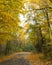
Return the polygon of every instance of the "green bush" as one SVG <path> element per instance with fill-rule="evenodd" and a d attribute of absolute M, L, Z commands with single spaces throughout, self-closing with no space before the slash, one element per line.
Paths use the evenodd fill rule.
<path fill-rule="evenodd" d="M 43 46 L 42 51 L 43 54 L 46 59 L 52 59 L 52 45 L 48 44 L 47 44 Z"/>
<path fill-rule="evenodd" d="M 30 52 L 30 51 L 35 52 L 35 46 L 34 48 L 33 44 L 29 43 L 27 44 L 25 44 L 24 48 L 23 46 L 23 51 Z"/>
<path fill-rule="evenodd" d="M 21 52 L 22 50 L 23 49 L 19 47 L 15 47 L 15 50 L 13 51 L 17 52 Z"/>
<path fill-rule="evenodd" d="M 5 55 L 10 54 L 14 52 L 19 52 L 23 50 L 16 44 L 18 43 L 13 43 L 12 41 L 12 43 L 9 41 L 8 40 L 6 44 Z"/>

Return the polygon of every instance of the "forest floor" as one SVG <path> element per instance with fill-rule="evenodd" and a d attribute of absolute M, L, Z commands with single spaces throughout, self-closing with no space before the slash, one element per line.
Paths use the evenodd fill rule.
<path fill-rule="evenodd" d="M 5 56 L 2 58 L 0 58 L 0 65 L 52 65 L 52 61 L 44 61 L 41 59 L 40 58 L 41 54 L 34 54 L 30 52 L 17 52 L 19 53 L 15 53 L 9 56 Z"/>

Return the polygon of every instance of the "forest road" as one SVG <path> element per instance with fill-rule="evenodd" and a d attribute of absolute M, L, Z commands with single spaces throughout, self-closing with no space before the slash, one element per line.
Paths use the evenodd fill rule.
<path fill-rule="evenodd" d="M 49 62 L 42 62 L 40 59 L 38 54 L 34 54 L 30 52 L 18 52 L 20 53 L 15 53 L 17 54 L 13 55 L 13 57 L 9 59 L 2 62 L 0 62 L 0 65 L 52 65 L 52 61 L 51 63 Z"/>

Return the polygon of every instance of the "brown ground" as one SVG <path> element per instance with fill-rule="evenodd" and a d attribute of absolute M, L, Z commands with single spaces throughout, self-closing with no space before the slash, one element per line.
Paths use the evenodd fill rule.
<path fill-rule="evenodd" d="M 52 60 L 51 62 L 49 61 L 44 61 L 40 59 L 41 54 L 34 54 L 30 52 L 17 52 L 19 53 L 15 53 L 9 56 L 4 56 L 4 57 L 0 59 L 0 65 L 52 65 Z"/>

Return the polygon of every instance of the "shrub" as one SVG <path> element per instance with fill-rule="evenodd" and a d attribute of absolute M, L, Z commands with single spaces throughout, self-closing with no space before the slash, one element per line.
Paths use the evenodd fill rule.
<path fill-rule="evenodd" d="M 42 51 L 43 54 L 45 58 L 50 59 L 52 59 L 52 45 L 48 44 L 47 44 L 43 46 Z"/>
<path fill-rule="evenodd" d="M 19 52 L 23 50 L 18 46 L 18 44 L 13 41 L 11 42 L 12 41 L 7 41 L 6 45 L 5 54 L 5 55 L 10 54 L 14 52 Z"/>
<path fill-rule="evenodd" d="M 35 46 L 34 48 L 33 44 L 29 43 L 27 44 L 25 44 L 24 48 L 23 46 L 23 51 L 27 51 L 26 52 L 30 51 L 35 52 Z"/>

